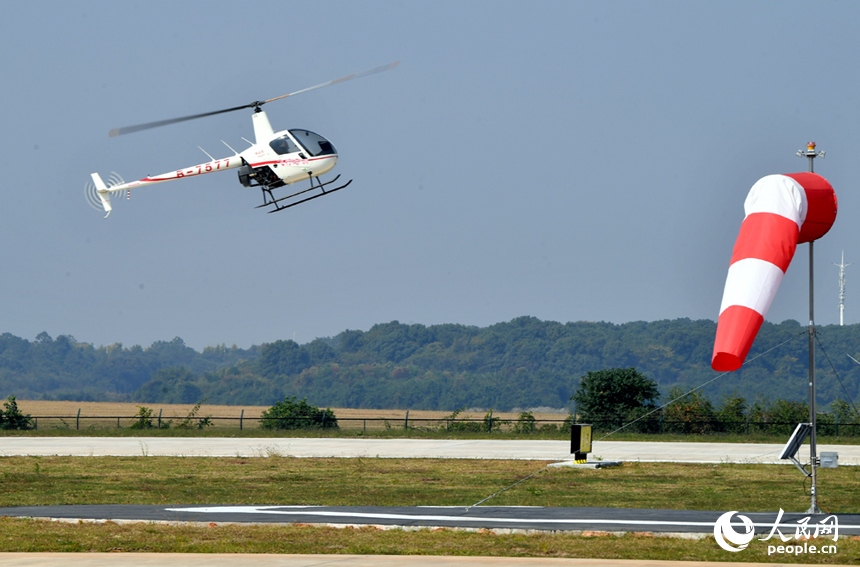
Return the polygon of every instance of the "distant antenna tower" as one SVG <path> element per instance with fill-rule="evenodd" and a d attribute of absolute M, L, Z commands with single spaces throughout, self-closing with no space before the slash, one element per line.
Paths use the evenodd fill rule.
<path fill-rule="evenodd" d="M 844 325 L 844 308 L 845 286 L 845 267 L 846 267 L 852 264 L 844 264 L 844 249 L 842 252 L 842 259 L 840 264 L 833 264 L 840 268 L 839 275 L 839 304 L 840 326 Z"/>

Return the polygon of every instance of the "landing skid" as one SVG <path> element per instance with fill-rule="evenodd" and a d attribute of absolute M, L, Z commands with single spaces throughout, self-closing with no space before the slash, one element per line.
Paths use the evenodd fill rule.
<path fill-rule="evenodd" d="M 331 194 L 350 185 L 352 180 L 348 181 L 343 185 L 332 189 L 326 190 L 323 188 L 339 180 L 340 174 L 333 179 L 324 183 L 320 182 L 319 177 L 310 177 L 311 187 L 284 197 L 274 199 L 270 188 L 264 186 L 263 191 L 264 203 L 254 208 L 260 208 L 274 206 L 268 213 L 278 212 L 286 209 L 317 198 Z M 320 189 L 321 193 L 282 205 L 278 204 L 313 190 Z M 266 200 L 267 193 L 271 200 Z M 316 185 L 313 180 L 317 181 Z"/>

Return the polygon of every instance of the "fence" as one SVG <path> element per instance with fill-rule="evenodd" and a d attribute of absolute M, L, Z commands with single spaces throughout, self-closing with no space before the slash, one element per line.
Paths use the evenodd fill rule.
<path fill-rule="evenodd" d="M 226 417 L 212 416 L 188 418 L 166 418 L 160 415 L 142 419 L 140 415 L 128 416 L 90 416 L 78 414 L 71 416 L 30 416 L 31 424 L 35 430 L 56 429 L 68 429 L 75 430 L 121 428 L 152 429 L 206 429 L 210 428 L 244 430 L 264 427 L 265 422 L 285 424 L 287 429 L 297 429 L 325 427 L 325 422 L 315 418 L 291 417 L 278 417 L 270 418 L 238 416 Z M 380 417 L 351 417 L 341 418 L 334 416 L 340 429 L 350 430 L 377 431 L 400 429 L 414 430 L 427 429 L 454 431 L 497 431 L 510 427 L 511 421 L 498 418 L 479 419 L 459 418 L 409 418 L 408 413 L 404 418 Z M 543 422 L 555 424 L 564 424 L 565 420 L 535 420 L 534 423 Z M 558 431 L 557 425 L 551 427 Z"/>
<path fill-rule="evenodd" d="M 507 432 L 523 434 L 542 433 L 548 434 L 569 432 L 574 419 L 537 419 L 526 417 L 507 419 L 490 415 L 483 418 L 446 418 L 410 417 L 408 410 L 404 417 L 335 417 L 339 429 L 352 431 L 414 430 L 460 432 Z M 238 417 L 208 416 L 203 417 L 163 418 L 161 411 L 157 416 L 153 415 L 141 426 L 142 415 L 126 416 L 101 416 L 81 415 L 80 409 L 75 416 L 30 416 L 31 423 L 37 430 L 56 429 L 90 430 L 116 428 L 159 429 L 229 429 L 233 430 L 260 429 L 266 420 L 258 415 L 246 417 L 243 409 Z M 614 431 L 626 425 L 625 432 L 652 434 L 714 434 L 727 433 L 743 435 L 771 435 L 788 436 L 798 422 L 737 420 L 731 421 L 708 419 L 666 420 L 659 413 L 628 425 L 625 420 L 611 417 L 603 419 L 591 420 L 595 433 Z M 860 422 L 840 422 L 839 418 L 821 416 L 816 428 L 819 435 L 850 437 L 860 436 Z M 311 418 L 282 418 L 269 418 L 284 423 L 291 429 L 318 428 L 322 424 Z"/>

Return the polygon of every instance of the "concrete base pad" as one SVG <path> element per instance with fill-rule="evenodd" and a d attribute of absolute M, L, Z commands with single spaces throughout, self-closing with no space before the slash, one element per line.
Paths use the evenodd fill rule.
<path fill-rule="evenodd" d="M 584 463 L 578 463 L 574 461 L 561 461 L 547 465 L 550 467 L 566 467 L 571 468 L 594 469 L 607 468 L 621 465 L 623 461 L 591 461 Z"/>

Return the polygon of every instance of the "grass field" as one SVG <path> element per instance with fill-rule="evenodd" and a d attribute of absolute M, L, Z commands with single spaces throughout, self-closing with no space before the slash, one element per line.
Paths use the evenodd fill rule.
<path fill-rule="evenodd" d="M 544 467 L 545 462 L 527 461 L 444 459 L 309 459 L 273 456 L 265 458 L 154 457 L 0 457 L 0 505 L 94 504 L 107 503 L 156 504 L 191 504 L 426 505 L 468 506 Z M 667 463 L 627 463 L 606 469 L 551 468 L 495 498 L 491 504 L 525 506 L 604 506 L 611 507 L 765 511 L 806 509 L 808 502 L 801 476 L 793 467 L 770 465 L 710 465 Z M 860 467 L 842 467 L 828 471 L 818 480 L 822 506 L 834 513 L 860 512 Z"/>
<path fill-rule="evenodd" d="M 471 505 L 542 467 L 545 462 L 414 459 L 299 459 L 273 456 L 268 458 L 112 457 L 0 457 L 1 506 L 87 503 L 180 504 Z M 739 557 L 719 549 L 711 536 L 695 541 L 631 534 L 621 537 L 604 535 L 467 533 L 453 530 L 421 530 L 336 529 L 302 526 L 275 527 L 64 524 L 0 518 L 0 548 L 10 551 L 150 551 L 407 554 L 509 555 L 739 561 L 771 561 L 762 544 Z M 704 465 L 657 463 L 626 463 L 620 467 L 605 469 L 549 469 L 495 498 L 490 504 L 528 506 L 594 506 L 752 511 L 803 510 L 809 504 L 796 469 L 764 465 Z M 821 479 L 822 505 L 835 514 L 860 511 L 859 467 L 840 467 Z M 779 561 L 860 563 L 860 538 L 841 537 L 836 556 L 779 557 Z"/>

